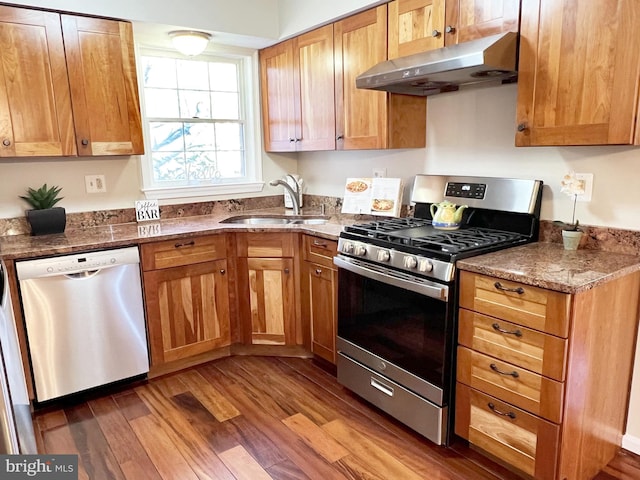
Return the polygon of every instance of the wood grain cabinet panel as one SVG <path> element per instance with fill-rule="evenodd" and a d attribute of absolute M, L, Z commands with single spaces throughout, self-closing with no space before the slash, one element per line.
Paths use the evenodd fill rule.
<path fill-rule="evenodd" d="M 140 248 L 141 252 L 143 270 L 152 270 L 194 264 L 224 258 L 226 257 L 226 242 L 225 235 L 209 235 L 187 238 L 183 238 L 172 240 L 142 244 Z"/>
<path fill-rule="evenodd" d="M 446 0 L 445 43 L 451 45 L 505 32 L 519 32 L 520 0 Z"/>
<path fill-rule="evenodd" d="M 144 272 L 144 278 L 148 324 L 148 332 L 152 365 L 156 367 L 164 363 L 189 358 L 230 344 L 229 296 L 226 259 L 202 263 Z"/>
<path fill-rule="evenodd" d="M 78 153 L 82 156 L 128 155 L 144 153 L 132 27 L 131 23 L 85 17 L 61 15 L 66 51 Z"/>
<path fill-rule="evenodd" d="M 59 156 L 75 156 L 76 152 L 73 121 L 64 46 L 60 24 L 60 17 L 57 13 L 4 6 L 0 6 L 0 157 Z"/>
<path fill-rule="evenodd" d="M 389 37 L 388 48 L 388 58 L 391 59 L 414 54 L 443 47 L 445 43 L 445 0 L 394 0 L 388 4 L 388 33 Z"/>
<path fill-rule="evenodd" d="M 337 269 L 333 265 L 333 257 L 337 251 L 337 242 L 307 235 L 303 235 L 303 270 L 301 291 L 302 299 L 303 325 L 308 325 L 310 329 L 311 352 L 335 365 L 336 361 L 337 297 Z"/>
<path fill-rule="evenodd" d="M 637 0 L 621 0 L 590 2 L 575 0 L 522 0 L 522 17 L 520 42 L 516 146 L 562 145 L 640 144 L 640 131 L 637 127 L 638 89 L 640 78 L 640 42 L 635 41 L 640 23 Z"/>

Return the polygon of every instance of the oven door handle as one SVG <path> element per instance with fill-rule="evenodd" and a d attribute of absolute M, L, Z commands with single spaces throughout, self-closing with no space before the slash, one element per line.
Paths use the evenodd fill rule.
<path fill-rule="evenodd" d="M 349 260 L 336 256 L 333 260 L 336 266 L 373 280 L 378 281 L 382 283 L 412 291 L 429 297 L 443 301 L 448 301 L 448 287 L 437 284 L 427 280 L 415 279 L 419 281 L 414 281 L 396 276 L 393 271 L 380 272 L 372 269 L 360 264 L 356 264 Z"/>

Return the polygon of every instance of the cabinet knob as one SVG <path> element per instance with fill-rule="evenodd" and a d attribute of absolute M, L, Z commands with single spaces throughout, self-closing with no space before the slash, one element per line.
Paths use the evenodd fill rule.
<path fill-rule="evenodd" d="M 83 146 L 87 146 L 89 143 L 90 142 L 86 139 L 82 139 L 81 142 L 81 143 Z"/>
<path fill-rule="evenodd" d="M 527 124 L 525 123 L 520 123 L 519 125 L 518 123 L 517 130 L 519 132 L 523 132 L 527 130 L 528 128 Z"/>
<path fill-rule="evenodd" d="M 439 30 L 435 29 L 432 32 L 432 37 L 436 38 L 440 36 L 441 34 L 441 32 Z"/>
<path fill-rule="evenodd" d="M 289 268 L 285 268 L 284 271 L 285 274 L 289 274 L 290 270 L 289 272 Z"/>
<path fill-rule="evenodd" d="M 220 269 L 220 273 L 221 275 L 225 275 L 226 271 L 225 269 Z"/>
<path fill-rule="evenodd" d="M 322 274 L 322 270 L 320 269 L 316 269 L 315 272 L 317 275 L 321 275 Z"/>
<path fill-rule="evenodd" d="M 296 141 L 294 138 L 289 138 L 289 142 L 292 143 Z"/>
<path fill-rule="evenodd" d="M 11 141 L 8 139 L 4 139 L 2 143 L 3 145 L 7 147 L 11 145 Z"/>
<path fill-rule="evenodd" d="M 296 138 L 295 141 L 296 143 L 301 141 L 301 138 Z"/>
<path fill-rule="evenodd" d="M 445 32 L 448 33 L 455 33 L 455 27 L 451 25 L 447 25 L 445 29 Z"/>
<path fill-rule="evenodd" d="M 342 135 L 338 135 L 337 137 L 336 135 L 336 140 L 339 141 L 344 139 L 344 136 Z"/>

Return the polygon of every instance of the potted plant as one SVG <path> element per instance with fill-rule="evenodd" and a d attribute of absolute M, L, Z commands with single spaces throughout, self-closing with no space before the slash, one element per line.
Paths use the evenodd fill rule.
<path fill-rule="evenodd" d="M 562 235 L 564 248 L 568 250 L 576 250 L 580 243 L 583 233 L 579 226 L 579 221 L 576 217 L 576 210 L 577 196 L 585 193 L 585 187 L 584 182 L 576 177 L 574 172 L 570 172 L 563 177 L 561 184 L 561 192 L 573 197 L 572 222 L 568 223 L 558 221 L 554 222 L 562 226 Z"/>
<path fill-rule="evenodd" d="M 49 187 L 45 183 L 38 190 L 29 187 L 26 194 L 19 197 L 25 201 L 33 208 L 26 211 L 27 219 L 31 227 L 32 235 L 40 235 L 65 232 L 66 223 L 66 212 L 64 208 L 54 206 L 63 198 L 58 196 L 62 189 L 56 186 Z"/>

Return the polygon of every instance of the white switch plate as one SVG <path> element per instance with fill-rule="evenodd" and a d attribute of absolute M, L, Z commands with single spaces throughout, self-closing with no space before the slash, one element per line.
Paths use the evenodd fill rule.
<path fill-rule="evenodd" d="M 107 192 L 105 176 L 103 175 L 85 175 L 85 187 L 87 193 L 105 193 Z"/>
<path fill-rule="evenodd" d="M 384 178 L 387 176 L 387 172 L 386 168 L 374 168 L 373 171 L 373 177 L 376 178 Z"/>
<path fill-rule="evenodd" d="M 584 182 L 584 189 L 585 193 L 577 196 L 577 201 L 582 202 L 590 202 L 592 198 L 593 182 L 593 177 L 594 177 L 592 173 L 576 173 L 575 176 L 576 179 Z"/>

